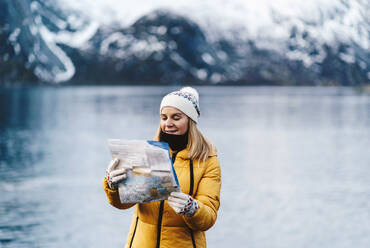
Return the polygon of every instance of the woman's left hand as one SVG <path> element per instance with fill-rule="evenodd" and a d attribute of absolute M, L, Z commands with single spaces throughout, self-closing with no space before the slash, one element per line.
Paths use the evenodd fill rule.
<path fill-rule="evenodd" d="M 190 196 L 190 195 L 180 192 L 171 192 L 171 193 L 168 199 L 168 204 L 172 207 L 175 212 L 184 216 L 189 217 L 193 216 L 195 214 L 199 207 L 197 201 Z"/>

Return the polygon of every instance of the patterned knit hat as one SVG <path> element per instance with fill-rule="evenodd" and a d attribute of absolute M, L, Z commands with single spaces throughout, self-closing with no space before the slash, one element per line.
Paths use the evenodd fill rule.
<path fill-rule="evenodd" d="M 177 108 L 185 114 L 195 122 L 197 123 L 198 119 L 200 115 L 199 104 L 199 95 L 197 91 L 193 88 L 191 87 L 184 87 L 179 91 L 175 91 L 168 94 L 164 97 L 163 98 L 160 107 L 160 111 L 161 111 L 163 107 L 169 106 Z"/>

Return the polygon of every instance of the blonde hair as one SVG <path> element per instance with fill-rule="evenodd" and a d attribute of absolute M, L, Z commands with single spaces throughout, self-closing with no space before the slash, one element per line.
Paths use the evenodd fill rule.
<path fill-rule="evenodd" d="M 196 124 L 191 118 L 189 118 L 188 131 L 188 143 L 186 148 L 188 149 L 189 153 L 188 152 L 189 159 L 195 160 L 197 159 L 200 161 L 204 162 L 208 157 L 211 152 L 212 148 L 212 145 L 206 137 L 201 133 Z M 161 127 L 159 126 L 157 133 L 155 137 L 155 140 L 160 141 L 160 139 Z"/>

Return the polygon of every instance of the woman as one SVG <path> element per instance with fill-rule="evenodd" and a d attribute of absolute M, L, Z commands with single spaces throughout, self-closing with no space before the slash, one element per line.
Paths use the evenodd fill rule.
<path fill-rule="evenodd" d="M 117 184 L 126 178 L 125 169 L 113 169 L 120 162 L 116 159 L 111 161 L 104 180 L 104 187 L 109 203 L 118 209 L 127 209 L 134 206 L 134 214 L 127 240 L 126 247 L 136 247 L 140 248 L 147 247 L 166 247 L 170 248 L 187 247 L 206 247 L 205 231 L 212 227 L 216 220 L 220 201 L 221 173 L 216 150 L 197 128 L 198 118 L 200 114 L 199 107 L 199 97 L 197 91 L 189 86 L 178 91 L 172 92 L 163 98 L 160 107 L 160 125 L 157 132 L 156 140 L 168 142 L 174 166 L 182 192 L 172 192 L 168 200 L 141 204 L 122 204 L 119 199 Z"/>

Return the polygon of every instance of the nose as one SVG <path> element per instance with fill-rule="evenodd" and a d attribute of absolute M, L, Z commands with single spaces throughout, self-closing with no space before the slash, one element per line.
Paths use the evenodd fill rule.
<path fill-rule="evenodd" d="M 166 126 L 168 127 L 172 127 L 173 125 L 173 123 L 171 119 L 169 118 L 168 118 L 165 123 Z"/>

